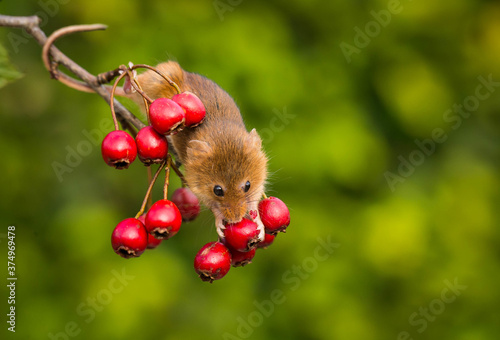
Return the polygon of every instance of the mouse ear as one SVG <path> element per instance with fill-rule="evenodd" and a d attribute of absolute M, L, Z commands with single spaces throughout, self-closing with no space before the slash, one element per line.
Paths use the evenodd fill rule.
<path fill-rule="evenodd" d="M 190 140 L 188 144 L 187 153 L 189 158 L 197 158 L 205 155 L 211 152 L 211 148 L 207 142 L 198 140 Z"/>
<path fill-rule="evenodd" d="M 258 149 L 260 149 L 262 145 L 262 141 L 255 128 L 249 132 L 249 133 L 246 139 L 246 143 L 249 145 L 251 145 Z"/>

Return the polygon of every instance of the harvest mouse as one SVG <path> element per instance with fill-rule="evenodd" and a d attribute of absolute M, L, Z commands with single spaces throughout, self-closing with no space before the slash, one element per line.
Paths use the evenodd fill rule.
<path fill-rule="evenodd" d="M 203 76 L 185 71 L 176 62 L 170 61 L 158 65 L 157 69 L 170 77 L 179 87 L 181 91 L 190 91 L 200 98 L 206 109 L 206 116 L 202 124 L 194 128 L 186 128 L 174 135 L 168 136 L 179 161 L 184 165 L 187 185 L 193 192 L 214 214 L 217 232 L 220 238 L 224 238 L 225 223 L 237 223 L 247 216 L 258 224 L 260 240 L 264 240 L 265 231 L 258 212 L 258 204 L 263 196 L 267 175 L 267 158 L 262 149 L 262 141 L 255 129 L 247 131 L 239 110 L 231 96 L 215 83 Z M 147 71 L 136 77 L 145 93 L 153 99 L 163 97 L 170 98 L 176 94 L 176 90 L 167 83 L 163 78 L 153 71 Z M 136 93 L 133 99 L 142 104 L 142 98 Z"/>

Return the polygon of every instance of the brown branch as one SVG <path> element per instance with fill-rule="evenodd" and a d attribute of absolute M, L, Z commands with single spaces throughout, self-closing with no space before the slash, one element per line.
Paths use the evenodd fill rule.
<path fill-rule="evenodd" d="M 47 40 L 43 46 L 42 53 L 42 59 L 46 68 L 50 73 L 52 78 L 59 80 L 69 87 L 85 92 L 95 92 L 87 84 L 76 80 L 70 77 L 60 73 L 58 67 L 58 62 L 51 63 L 50 49 L 57 39 L 69 34 L 77 32 L 81 32 L 97 30 L 102 30 L 107 28 L 107 26 L 98 24 L 96 25 L 77 25 L 65 27 L 57 30 L 50 35 Z"/>
<path fill-rule="evenodd" d="M 37 26 L 41 23 L 41 19 L 37 16 L 21 17 L 10 16 L 4 15 L 0 15 L 0 22 L 2 26 L 8 27 L 25 28 Z"/>
<path fill-rule="evenodd" d="M 60 81 L 69 86 L 85 92 L 94 92 L 100 95 L 109 105 L 111 100 L 109 91 L 106 87 L 102 85 L 102 81 L 109 81 L 118 75 L 118 71 L 114 70 L 97 76 L 94 76 L 71 59 L 51 44 L 60 36 L 56 35 L 53 39 L 49 40 L 43 31 L 39 27 L 41 20 L 36 16 L 22 17 L 14 16 L 0 15 L 0 26 L 22 28 L 36 40 L 38 44 L 46 48 L 47 55 L 50 55 L 50 59 L 57 65 L 62 65 L 81 80 L 82 83 L 63 73 L 57 72 Z M 134 125 L 138 130 L 145 126 L 140 120 L 131 113 L 120 103 L 115 98 L 114 103 L 116 111 L 120 118 L 120 120 L 124 126 Z M 49 62 L 49 71 L 53 69 Z"/>

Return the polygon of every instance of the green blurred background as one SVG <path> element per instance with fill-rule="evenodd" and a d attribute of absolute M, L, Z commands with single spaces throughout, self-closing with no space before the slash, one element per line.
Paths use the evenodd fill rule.
<path fill-rule="evenodd" d="M 250 266 L 232 269 L 224 279 L 210 284 L 198 280 L 191 263 L 201 245 L 216 239 L 212 214 L 205 209 L 195 222 L 183 225 L 179 235 L 137 259 L 123 260 L 110 247 L 110 233 L 118 221 L 136 214 L 146 189 L 146 171 L 138 161 L 127 171 L 117 171 L 105 165 L 87 133 L 110 121 L 110 109 L 98 95 L 80 93 L 50 79 L 40 60 L 41 48 L 19 30 L 0 28 L 0 41 L 22 78 L 0 89 L 0 152 L 2 159 L 0 182 L 0 249 L 3 277 L 7 277 L 7 226 L 16 225 L 17 301 L 15 338 L 20 339 L 375 339 L 444 339 L 467 340 L 497 339 L 500 332 L 499 169 L 500 94 L 497 83 L 483 87 L 480 79 L 500 81 L 500 3 L 496 1 L 451 0 L 387 1 L 229 1 L 79 1 L 75 0 L 1 1 L 0 13 L 12 15 L 43 15 L 46 34 L 65 25 L 99 23 L 110 25 L 107 31 L 78 34 L 61 40 L 56 45 L 93 74 L 106 71 L 128 62 L 154 64 L 174 58 L 187 70 L 202 74 L 222 85 L 238 102 L 248 127 L 261 131 L 272 176 L 267 194 L 278 196 L 290 206 L 292 222 L 287 233 L 280 235 L 268 250 L 260 250 Z M 8 293 L 5 280 L 0 286 L 2 334 L 7 334 Z M 71 170 L 57 177 L 53 163 L 67 164 Z M 71 151 L 80 150 L 75 158 L 65 159 Z M 330 241 L 330 253 L 319 247 Z"/>

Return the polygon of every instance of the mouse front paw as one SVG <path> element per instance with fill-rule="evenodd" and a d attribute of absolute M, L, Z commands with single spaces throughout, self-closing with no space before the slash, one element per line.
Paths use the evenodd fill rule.
<path fill-rule="evenodd" d="M 258 226 L 259 234 L 258 236 L 261 242 L 264 241 L 265 237 L 265 228 L 260 218 L 257 207 L 252 206 L 248 212 L 247 217 L 248 217 L 254 221 L 257 225 Z"/>
<path fill-rule="evenodd" d="M 265 228 L 260 218 L 260 216 L 257 216 L 254 220 L 257 224 L 259 232 L 259 236 L 258 236 L 261 242 L 263 242 L 265 238 Z"/>
<path fill-rule="evenodd" d="M 216 220 L 216 230 L 220 240 L 224 240 L 225 236 L 224 232 L 225 228 L 224 224 L 222 219 L 218 220 Z"/>

